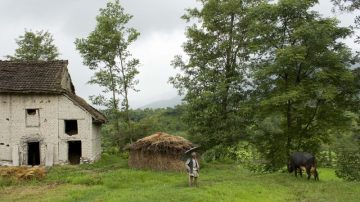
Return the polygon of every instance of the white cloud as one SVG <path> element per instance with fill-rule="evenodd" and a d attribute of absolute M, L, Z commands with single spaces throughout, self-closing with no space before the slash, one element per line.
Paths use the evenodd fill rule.
<path fill-rule="evenodd" d="M 181 45 L 186 40 L 182 30 L 174 30 L 170 32 L 153 32 L 136 42 L 133 48 L 132 47 L 134 56 L 141 59 L 140 73 L 138 77 L 140 82 L 138 87 L 141 91 L 140 92 L 131 94 L 131 101 L 133 101 L 133 107 L 138 107 L 143 105 L 146 103 L 163 99 L 168 99 L 173 97 L 177 94 L 172 85 L 168 83 L 169 76 L 174 76 L 176 72 L 173 67 L 170 66 L 170 62 L 176 54 L 182 53 Z"/>

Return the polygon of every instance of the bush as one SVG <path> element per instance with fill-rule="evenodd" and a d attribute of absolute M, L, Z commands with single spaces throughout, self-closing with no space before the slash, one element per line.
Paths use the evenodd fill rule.
<path fill-rule="evenodd" d="M 254 145 L 245 141 L 243 141 L 238 143 L 238 144 L 234 146 L 230 146 L 226 147 L 221 145 L 216 146 L 211 149 L 206 151 L 202 156 L 203 160 L 207 162 L 237 163 L 248 169 L 253 172 L 260 172 L 262 173 L 266 171 L 266 166 L 265 162 L 261 157 L 260 153 L 259 153 Z"/>
<path fill-rule="evenodd" d="M 204 153 L 203 152 L 202 159 L 206 162 L 214 162 L 231 163 L 235 161 L 236 159 L 236 154 L 234 149 L 230 147 L 227 147 L 222 145 L 218 145 L 208 150 Z"/>
<path fill-rule="evenodd" d="M 265 162 L 266 162 L 261 156 L 261 155 L 254 145 L 248 142 L 244 141 L 238 143 L 238 145 L 233 149 L 237 150 L 235 151 L 236 155 L 236 162 L 240 164 L 244 167 L 248 169 L 253 172 L 257 172 L 262 173 L 266 172 L 266 166 Z"/>
<path fill-rule="evenodd" d="M 124 159 L 128 159 L 129 157 L 129 151 L 124 151 L 120 153 L 120 158 Z"/>
<path fill-rule="evenodd" d="M 102 147 L 104 148 L 102 154 L 109 155 L 116 155 L 120 153 L 120 149 L 117 147 L 113 146 L 110 146 L 106 147 Z"/>
<path fill-rule="evenodd" d="M 331 168 L 336 167 L 337 159 L 337 155 L 334 151 L 328 150 L 326 151 L 321 151 L 317 156 L 317 162 L 318 166 L 322 167 L 326 167 Z"/>
<path fill-rule="evenodd" d="M 359 149 L 355 150 L 343 149 L 338 151 L 338 158 L 336 174 L 339 177 L 349 181 L 360 181 L 360 153 Z"/>

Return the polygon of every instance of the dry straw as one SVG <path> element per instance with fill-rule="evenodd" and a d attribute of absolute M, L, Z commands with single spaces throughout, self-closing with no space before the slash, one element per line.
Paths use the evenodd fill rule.
<path fill-rule="evenodd" d="M 46 169 L 43 167 L 4 167 L 0 168 L 0 176 L 10 178 L 14 178 L 23 180 L 36 179 L 41 179 L 45 177 L 46 173 Z"/>
<path fill-rule="evenodd" d="M 189 150 L 190 148 L 194 147 L 194 144 L 180 136 L 175 136 L 160 132 L 152 135 L 141 139 L 131 145 L 130 147 L 129 166 L 133 168 L 144 169 L 163 170 L 184 171 L 185 169 L 183 159 L 185 151 Z"/>

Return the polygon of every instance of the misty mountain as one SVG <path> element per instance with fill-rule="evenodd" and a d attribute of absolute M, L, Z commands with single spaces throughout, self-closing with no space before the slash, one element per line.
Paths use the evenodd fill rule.
<path fill-rule="evenodd" d="M 182 97 L 178 96 L 177 96 L 170 99 L 156 101 L 148 104 L 138 108 L 143 109 L 150 108 L 153 109 L 161 108 L 174 107 L 182 103 Z"/>

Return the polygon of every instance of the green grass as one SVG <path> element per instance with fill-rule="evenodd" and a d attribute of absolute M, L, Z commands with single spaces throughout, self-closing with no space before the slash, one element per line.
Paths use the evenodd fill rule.
<path fill-rule="evenodd" d="M 207 164 L 200 174 L 199 188 L 188 188 L 186 174 L 181 173 L 146 171 L 129 169 L 126 161 L 115 156 L 105 156 L 102 160 L 92 165 L 70 166 L 58 166 L 51 168 L 46 178 L 41 181 L 18 181 L 0 178 L 0 201 L 360 201 L 360 183 L 350 182 L 345 182 L 335 176 L 334 170 L 319 168 L 320 182 L 308 181 L 305 177 L 297 178 L 287 173 L 255 174 L 237 165 Z"/>

